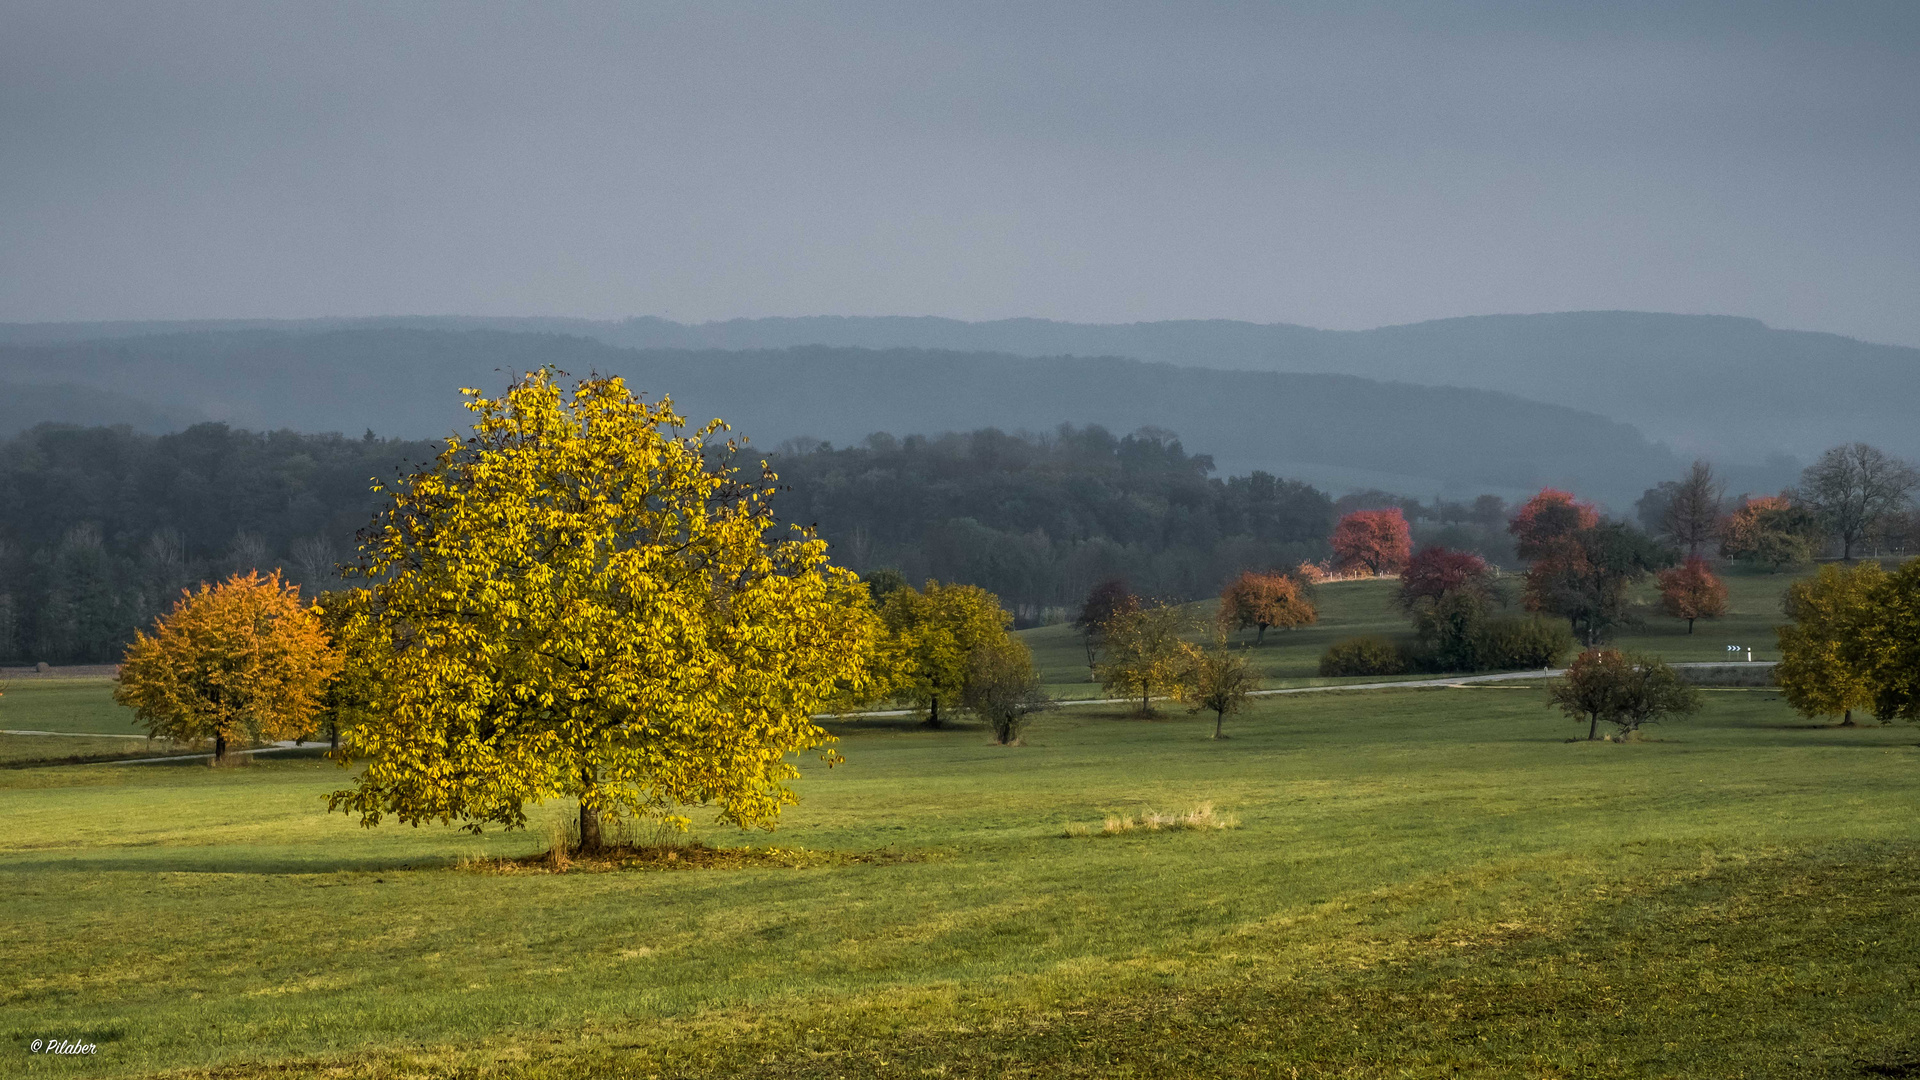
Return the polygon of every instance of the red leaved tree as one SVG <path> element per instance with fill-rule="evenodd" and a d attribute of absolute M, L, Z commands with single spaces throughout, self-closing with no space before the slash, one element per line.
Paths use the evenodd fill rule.
<path fill-rule="evenodd" d="M 1411 539 L 1409 527 L 1400 508 L 1352 511 L 1339 520 L 1330 541 L 1338 568 L 1344 572 L 1362 569 L 1376 575 L 1397 572 L 1406 566 L 1411 556 Z"/>
<path fill-rule="evenodd" d="M 1317 618 L 1317 612 L 1298 581 L 1281 573 L 1259 573 L 1250 571 L 1243 573 L 1223 590 L 1220 609 L 1220 621 L 1243 629 L 1249 626 L 1257 627 L 1256 644 L 1263 640 L 1265 630 L 1271 625 L 1286 628 L 1313 623 Z"/>
<path fill-rule="evenodd" d="M 1493 588 L 1491 569 L 1483 558 L 1473 553 L 1450 550 L 1439 546 L 1430 546 L 1413 555 L 1402 573 L 1398 599 L 1403 608 L 1411 611 L 1423 601 L 1437 601 L 1444 596 L 1462 593 L 1471 593 L 1484 599 L 1491 596 Z"/>
<path fill-rule="evenodd" d="M 1728 612 L 1728 589 L 1711 571 L 1704 560 L 1696 556 L 1688 559 L 1681 565 L 1662 572 L 1657 576 L 1664 608 L 1669 615 L 1687 620 L 1690 635 L 1698 618 L 1716 618 Z"/>
<path fill-rule="evenodd" d="M 1576 501 L 1571 493 L 1549 488 L 1541 491 L 1522 506 L 1509 523 L 1509 532 L 1515 537 L 1517 554 L 1522 558 L 1535 559 L 1552 556 L 1563 542 L 1582 530 L 1592 528 L 1598 524 L 1599 516 L 1595 507 L 1590 503 Z"/>

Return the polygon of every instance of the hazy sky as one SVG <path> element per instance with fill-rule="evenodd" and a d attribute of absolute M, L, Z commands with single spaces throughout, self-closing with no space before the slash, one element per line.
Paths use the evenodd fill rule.
<path fill-rule="evenodd" d="M 655 314 L 686 320 L 781 314 L 935 314 L 974 319 L 1029 315 L 1090 322 L 1217 316 L 1348 329 L 1463 314 L 1617 308 L 1752 315 L 1778 325 L 1920 345 L 1920 3 L 1608 3 L 1042 4 L 85 3 L 3 1 L 0 35 L 0 320 L 402 314 Z"/>

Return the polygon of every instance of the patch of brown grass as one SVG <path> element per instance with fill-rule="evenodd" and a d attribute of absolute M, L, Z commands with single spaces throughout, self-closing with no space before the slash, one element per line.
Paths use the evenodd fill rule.
<path fill-rule="evenodd" d="M 1240 823 L 1235 815 L 1218 813 L 1212 802 L 1206 801 L 1184 811 L 1164 812 L 1146 808 L 1135 814 L 1108 815 L 1098 828 L 1080 823 L 1068 823 L 1064 835 L 1071 838 L 1120 835 L 1140 831 L 1213 831 L 1237 828 Z"/>

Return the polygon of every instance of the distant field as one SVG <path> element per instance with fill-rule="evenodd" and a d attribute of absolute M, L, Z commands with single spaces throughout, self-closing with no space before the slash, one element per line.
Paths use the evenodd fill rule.
<path fill-rule="evenodd" d="M 1772 628 L 1782 622 L 1781 599 L 1788 585 L 1811 571 L 1778 574 L 1731 571 L 1723 576 L 1730 590 L 1730 614 L 1722 619 L 1698 621 L 1690 636 L 1684 621 L 1660 613 L 1658 591 L 1650 583 L 1639 591 L 1640 623 L 1621 632 L 1612 644 L 1653 652 L 1673 662 L 1728 660 L 1727 645 L 1752 646 L 1755 661 L 1779 659 Z M 1251 653 L 1255 667 L 1271 686 L 1371 681 L 1376 679 L 1321 680 L 1317 676 L 1319 657 L 1335 639 L 1362 634 L 1410 636 L 1409 620 L 1392 604 L 1397 583 L 1389 579 L 1324 583 L 1317 587 L 1318 624 L 1290 631 L 1268 630 L 1265 642 Z M 1069 626 L 1058 625 L 1019 632 L 1033 650 L 1048 692 L 1062 698 L 1102 696 L 1099 685 L 1091 680 L 1081 636 Z M 1212 619 L 1218 602 L 1210 600 L 1188 605 L 1197 624 Z M 1508 575 L 1503 584 L 1517 610 L 1518 575 Z M 1251 645 L 1256 634 L 1250 630 L 1233 634 L 1233 642 Z"/>
<path fill-rule="evenodd" d="M 363 830 L 319 801 L 344 775 L 313 757 L 220 771 L 189 765 L 0 769 L 1 1024 L 15 1043 L 56 1033 L 99 1043 L 100 1057 L 81 1063 L 18 1055 L 7 1068 L 32 1075 L 208 1074 L 378 1076 L 1218 1076 L 1689 1075 L 1848 1076 L 1920 1062 L 1920 749 L 1914 728 L 1810 728 L 1766 691 L 1712 693 L 1707 714 L 1636 745 L 1568 743 L 1578 727 L 1545 708 L 1538 688 L 1380 691 L 1263 701 L 1214 743 L 1204 722 L 1081 708 L 1046 717 L 1023 748 L 994 748 L 977 728 L 934 732 L 874 720 L 843 725 L 845 766 L 807 769 L 802 802 L 773 836 L 702 827 L 706 840 L 874 854 L 880 861 L 801 869 L 501 875 L 457 868 L 462 856 L 538 850 L 540 834 L 469 837 L 444 827 Z M 1234 831 L 1064 839 L 1066 823 L 1207 801 L 1240 819 Z"/>

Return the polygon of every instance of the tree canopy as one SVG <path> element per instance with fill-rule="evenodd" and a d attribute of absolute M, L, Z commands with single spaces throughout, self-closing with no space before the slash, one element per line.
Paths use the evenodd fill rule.
<path fill-rule="evenodd" d="M 1701 706 L 1698 691 L 1682 682 L 1671 667 L 1656 657 L 1610 649 L 1590 649 L 1577 656 L 1563 677 L 1549 688 L 1549 701 L 1571 718 L 1589 720 L 1589 741 L 1595 739 L 1598 722 L 1614 723 L 1622 735 L 1632 734 L 1645 724 L 1691 714 Z"/>
<path fill-rule="evenodd" d="M 300 603 L 298 588 L 273 575 L 250 573 L 185 594 L 155 624 L 152 634 L 138 633 L 121 663 L 114 699 L 131 709 L 152 735 L 182 741 L 213 740 L 215 762 L 225 761 L 230 743 L 238 739 L 287 739 L 311 732 L 329 685 L 342 664 L 315 613 Z"/>
<path fill-rule="evenodd" d="M 1914 488 L 1920 485 L 1920 472 L 1910 463 L 1888 455 L 1871 445 L 1858 442 L 1831 448 L 1803 472 L 1799 493 L 1807 508 L 1814 512 L 1841 542 L 1843 559 L 1851 561 L 1855 547 L 1862 543 L 1881 519 L 1904 509 Z"/>
<path fill-rule="evenodd" d="M 1411 533 L 1403 511 L 1397 507 L 1380 510 L 1357 510 L 1344 515 L 1336 525 L 1330 541 L 1337 569 L 1349 572 L 1359 570 L 1378 575 L 1397 572 L 1405 566 L 1411 554 Z"/>
<path fill-rule="evenodd" d="M 888 634 L 880 648 L 880 662 L 893 692 L 929 709 L 927 724 L 937 728 L 942 722 L 940 704 L 958 700 L 966 689 L 975 652 L 1009 647 L 1011 615 L 1002 609 L 996 596 L 977 586 L 949 584 L 928 580 L 924 591 L 904 587 L 893 590 L 879 611 Z"/>
<path fill-rule="evenodd" d="M 1189 628 L 1192 620 L 1179 606 L 1159 603 L 1121 615 L 1109 624 L 1106 655 L 1096 672 L 1108 692 L 1119 696 L 1140 697 L 1142 714 L 1150 713 L 1152 695 L 1174 690 L 1181 675 L 1185 646 L 1180 635 Z"/>
<path fill-rule="evenodd" d="M 1291 628 L 1316 622 L 1317 612 L 1301 582 L 1285 573 L 1247 571 L 1229 583 L 1221 596 L 1219 617 L 1222 622 L 1239 629 L 1257 626 L 1256 643 L 1263 640 L 1265 630 L 1270 627 Z"/>
<path fill-rule="evenodd" d="M 1717 618 L 1725 615 L 1729 608 L 1727 587 L 1711 571 L 1704 559 L 1693 555 L 1681 565 L 1660 572 L 1658 579 L 1663 607 L 1668 615 L 1687 620 L 1689 633 L 1693 632 L 1695 621 L 1701 618 Z"/>
<path fill-rule="evenodd" d="M 833 743 L 810 718 L 821 701 L 868 676 L 878 625 L 859 579 L 829 563 L 822 540 L 777 528 L 768 504 L 775 476 L 733 464 L 736 445 L 708 446 L 719 420 L 686 434 L 669 400 L 646 404 L 616 378 L 587 378 L 564 390 L 553 371 L 541 370 L 517 379 L 500 399 L 465 390 L 476 421 L 470 439 L 449 438 L 434 462 L 385 489 L 389 504 L 365 534 L 357 572 L 370 582 L 367 600 L 343 628 L 349 663 L 371 673 L 341 740 L 340 763 L 366 762 L 354 786 L 334 793 L 329 804 L 374 825 L 390 814 L 407 823 L 435 820 L 522 827 L 528 804 L 562 796 L 579 800 L 581 847 L 599 847 L 602 817 L 640 816 L 684 826 L 686 805 L 715 805 L 726 823 L 770 828 L 793 798 L 791 753 Z"/>

